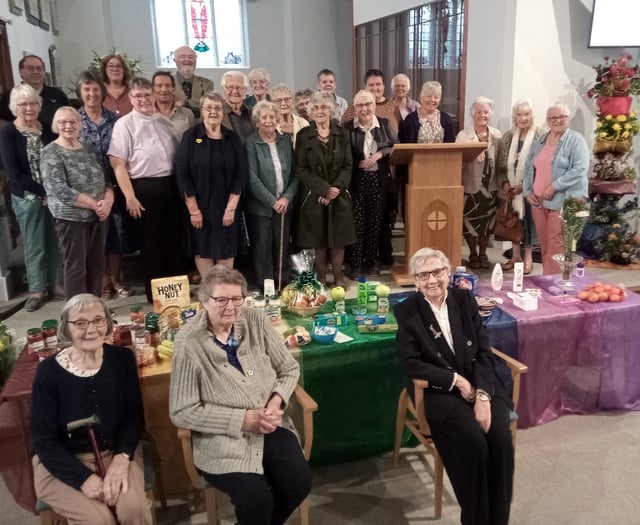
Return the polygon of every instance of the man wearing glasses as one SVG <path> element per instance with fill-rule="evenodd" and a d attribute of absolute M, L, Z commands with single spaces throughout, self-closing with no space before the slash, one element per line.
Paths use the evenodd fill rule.
<path fill-rule="evenodd" d="M 119 186 L 125 197 L 127 210 L 133 218 L 142 247 L 141 252 L 147 299 L 152 302 L 150 279 L 179 274 L 181 269 L 180 230 L 179 211 L 182 205 L 176 186 L 174 174 L 174 159 L 178 141 L 178 134 L 169 120 L 164 115 L 155 112 L 152 86 L 149 80 L 135 77 L 132 81 L 129 94 L 134 110 L 119 119 L 114 126 L 110 147 L 108 153 Z"/>
<path fill-rule="evenodd" d="M 192 110 L 196 118 L 200 119 L 200 113 L 199 106 L 201 97 L 206 93 L 214 90 L 214 83 L 207 78 L 195 75 L 195 71 L 197 62 L 197 55 L 195 51 L 188 46 L 181 46 L 174 51 L 174 59 L 177 69 L 174 77 L 175 81 L 175 94 L 176 102 L 182 102 L 184 106 Z"/>
<path fill-rule="evenodd" d="M 229 71 L 224 74 L 221 81 L 221 85 L 223 90 L 224 108 L 224 114 L 222 125 L 238 134 L 244 143 L 245 139 L 255 131 L 250 110 L 244 103 L 245 98 L 248 86 L 248 77 L 241 72 L 237 71 Z"/>
<path fill-rule="evenodd" d="M 70 105 L 68 98 L 62 91 L 54 87 L 45 85 L 45 65 L 43 61 L 40 57 L 33 55 L 27 55 L 20 60 L 19 65 L 19 72 L 23 84 L 27 84 L 34 88 L 42 99 L 42 106 L 38 118 L 39 121 L 51 126 L 55 111 L 60 107 Z M 15 118 L 9 110 L 9 102 L 10 88 L 2 96 L 0 100 L 0 119 L 12 122 Z"/>

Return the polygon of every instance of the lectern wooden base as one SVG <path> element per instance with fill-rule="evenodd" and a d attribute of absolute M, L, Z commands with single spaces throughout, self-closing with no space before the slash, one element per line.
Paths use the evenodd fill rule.
<path fill-rule="evenodd" d="M 429 247 L 441 250 L 449 259 L 453 268 L 461 263 L 461 252 L 464 194 L 461 182 L 462 164 L 473 160 L 487 147 L 487 143 L 453 144 L 396 144 L 389 159 L 393 164 L 409 164 L 409 174 L 406 195 L 405 240 L 405 270 L 394 273 L 394 279 L 398 285 L 414 285 L 414 280 L 408 273 L 407 268 L 410 257 L 420 248 Z"/>

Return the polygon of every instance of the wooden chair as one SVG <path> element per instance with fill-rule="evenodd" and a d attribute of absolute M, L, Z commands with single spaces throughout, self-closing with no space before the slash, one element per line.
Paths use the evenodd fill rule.
<path fill-rule="evenodd" d="M 147 499 L 151 501 L 152 523 L 157 524 L 156 518 L 154 501 L 154 486 L 158 492 L 162 506 L 162 510 L 166 510 L 166 498 L 162 481 L 160 467 L 159 463 L 160 459 L 157 448 L 153 440 L 149 441 L 150 435 L 145 432 L 144 438 L 141 442 L 143 453 L 145 490 Z M 68 525 L 67 519 L 55 512 L 45 501 L 37 499 L 35 513 L 40 517 L 40 525 Z"/>
<path fill-rule="evenodd" d="M 199 474 L 194 463 L 190 429 L 178 428 L 178 437 L 181 441 L 185 465 L 190 480 L 194 488 L 204 490 L 207 521 L 208 525 L 220 525 L 217 507 L 217 499 L 222 493 L 208 484 Z M 309 461 L 313 440 L 313 413 L 318 410 L 318 405 L 301 386 L 297 384 L 292 401 L 298 402 L 302 411 L 303 425 L 302 437 L 304 457 Z M 309 525 L 309 511 L 308 500 L 306 499 L 299 505 L 300 525 Z"/>
<path fill-rule="evenodd" d="M 431 432 L 425 416 L 424 401 L 424 391 L 428 386 L 429 381 L 414 379 L 415 405 L 412 401 L 405 387 L 399 397 L 396 424 L 395 442 L 393 452 L 393 463 L 397 464 L 399 456 L 403 432 L 405 427 L 413 434 L 424 447 L 427 453 L 434 457 L 435 505 L 435 518 L 440 520 L 442 513 L 443 481 L 443 464 L 431 437 Z M 528 367 L 520 362 L 492 347 L 493 354 L 506 363 L 510 370 L 513 384 L 512 399 L 515 411 L 519 399 L 521 375 L 528 371 Z M 510 428 L 514 449 L 516 444 L 517 422 L 517 415 L 515 412 L 511 415 Z"/>

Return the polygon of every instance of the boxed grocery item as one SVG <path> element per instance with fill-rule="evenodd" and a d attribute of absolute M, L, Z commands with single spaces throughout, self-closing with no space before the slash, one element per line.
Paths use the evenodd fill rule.
<path fill-rule="evenodd" d="M 515 293 L 513 299 L 514 305 L 526 311 L 537 310 L 538 308 L 538 298 L 533 296 L 528 293 L 524 292 Z"/>
<path fill-rule="evenodd" d="M 153 303 L 153 310 L 157 313 L 162 313 L 168 308 L 173 307 L 178 312 L 181 307 L 186 307 L 191 303 L 188 277 L 185 275 L 175 276 L 162 278 L 152 279 L 151 284 Z"/>
<path fill-rule="evenodd" d="M 335 313 L 329 313 L 319 314 L 314 317 L 314 321 L 317 326 L 342 326 L 347 324 L 348 318 L 347 314 L 343 313 L 341 314 L 333 312 Z"/>

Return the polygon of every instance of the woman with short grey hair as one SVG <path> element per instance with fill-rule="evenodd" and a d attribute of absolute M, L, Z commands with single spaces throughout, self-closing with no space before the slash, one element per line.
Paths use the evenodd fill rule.
<path fill-rule="evenodd" d="M 393 96 L 393 101 L 400 112 L 403 121 L 410 113 L 417 111 L 420 107 L 420 103 L 417 101 L 410 98 L 409 94 L 411 86 L 409 78 L 405 73 L 399 73 L 392 78 L 391 85 Z"/>
<path fill-rule="evenodd" d="M 10 110 L 16 117 L 15 121 L 0 127 L 0 157 L 9 181 L 12 205 L 22 235 L 29 296 L 25 304 L 25 310 L 30 312 L 39 309 L 48 294 L 53 295 L 57 280 L 59 263 L 59 249 L 52 216 L 46 204 L 46 194 L 40 169 L 40 156 L 43 147 L 56 138 L 48 126 L 37 120 L 41 109 L 41 99 L 36 91 L 29 85 L 23 84 L 12 89 L 10 96 Z"/>
<path fill-rule="evenodd" d="M 469 266 L 474 269 L 481 268 L 489 268 L 490 264 L 486 251 L 488 247 L 489 239 L 494 227 L 497 198 L 496 160 L 502 136 L 499 130 L 490 126 L 489 122 L 494 106 L 493 101 L 485 97 L 480 96 L 473 101 L 470 111 L 472 122 L 469 127 L 459 132 L 456 139 L 456 143 L 486 143 L 487 147 L 477 158 L 463 164 L 462 181 L 464 189 L 463 233 L 469 248 Z"/>
<path fill-rule="evenodd" d="M 272 100 L 278 109 L 279 114 L 277 130 L 290 138 L 295 149 L 295 142 L 297 133 L 304 127 L 308 126 L 309 122 L 304 118 L 294 113 L 294 92 L 286 85 L 281 83 L 273 87 L 272 92 Z"/>
<path fill-rule="evenodd" d="M 256 68 L 249 72 L 248 77 L 249 86 L 250 86 L 253 94 L 245 98 L 243 102 L 246 107 L 251 108 L 255 106 L 257 102 L 265 100 L 267 101 L 271 100 L 270 93 L 271 77 L 267 70 L 263 68 Z"/>

